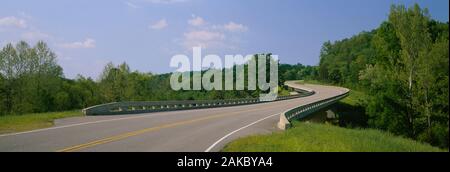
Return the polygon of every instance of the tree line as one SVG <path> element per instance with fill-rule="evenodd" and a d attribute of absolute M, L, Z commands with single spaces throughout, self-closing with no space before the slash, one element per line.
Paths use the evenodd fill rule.
<path fill-rule="evenodd" d="M 62 68 L 57 63 L 55 53 L 52 52 L 45 42 L 39 41 L 36 45 L 32 46 L 22 40 L 16 44 L 8 44 L 1 49 L 0 54 L 0 115 L 18 115 L 28 113 L 35 113 L 79 109 L 103 103 L 126 101 L 153 101 L 176 100 L 204 100 L 227 99 L 259 97 L 261 90 L 248 90 L 246 81 L 245 90 L 235 91 L 223 91 L 217 90 L 207 91 L 203 89 L 198 91 L 194 90 L 185 90 L 175 91 L 170 88 L 170 79 L 171 73 L 163 74 L 159 74 L 145 73 L 137 71 L 132 71 L 126 62 L 116 65 L 110 62 L 105 66 L 100 76 L 96 79 L 79 75 L 74 79 L 69 79 L 64 77 Z M 244 63 L 245 75 L 245 80 L 248 80 L 248 65 Z M 231 69 L 222 69 L 235 71 L 236 65 Z M 304 68 L 304 66 L 300 65 L 294 69 Z M 266 74 L 268 78 L 270 73 L 268 70 Z M 267 54 L 267 58 L 270 58 L 270 54 Z M 189 74 L 193 76 L 193 70 Z"/>
<path fill-rule="evenodd" d="M 284 83 L 284 81 L 293 80 L 313 80 L 317 78 L 318 78 L 318 66 L 314 66 L 304 65 L 299 63 L 294 65 L 290 64 L 280 64 L 278 68 L 279 72 L 279 77 L 280 83 Z"/>
<path fill-rule="evenodd" d="M 350 38 L 337 41 L 324 43 L 321 50 L 318 76 L 320 80 L 337 84 L 364 91 L 370 96 L 364 102 L 369 127 L 386 130 L 394 133 L 443 147 L 448 147 L 449 135 L 449 107 L 448 100 L 449 84 L 448 27 L 448 23 L 432 20 L 427 9 L 421 9 L 417 4 L 409 8 L 401 5 L 392 5 L 387 22 L 383 22 L 378 28 L 368 32 L 363 32 Z"/>

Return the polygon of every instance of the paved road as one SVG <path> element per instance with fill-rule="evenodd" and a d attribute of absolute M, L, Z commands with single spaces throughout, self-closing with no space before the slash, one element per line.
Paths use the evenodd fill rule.
<path fill-rule="evenodd" d="M 313 85 L 303 85 L 317 92 L 312 96 L 282 101 L 258 104 L 228 107 L 152 113 L 128 115 L 74 117 L 58 120 L 55 127 L 27 132 L 4 135 L 0 135 L 0 151 L 116 151 L 174 151 L 178 152 L 189 151 L 219 151 L 227 143 L 234 139 L 253 134 L 269 133 L 277 130 L 277 124 L 280 113 L 290 108 L 328 98 L 342 93 L 345 89 L 336 87 Z"/>

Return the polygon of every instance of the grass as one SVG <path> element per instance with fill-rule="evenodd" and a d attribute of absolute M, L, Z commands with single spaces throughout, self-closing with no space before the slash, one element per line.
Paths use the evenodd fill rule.
<path fill-rule="evenodd" d="M 297 80 L 296 83 L 298 84 L 302 84 L 300 85 L 305 84 L 310 84 L 321 85 L 325 85 L 332 86 L 331 84 L 317 80 Z"/>
<path fill-rule="evenodd" d="M 0 116 L 0 134 L 18 132 L 36 129 L 50 127 L 54 125 L 54 120 L 62 118 L 78 116 L 83 116 L 81 110 L 74 110 L 72 111 L 55 112 L 41 113 L 35 113 L 19 115 L 8 115 Z"/>
<path fill-rule="evenodd" d="M 289 90 L 285 89 L 282 87 L 278 87 L 278 96 L 289 96 L 290 94 Z"/>
<path fill-rule="evenodd" d="M 349 105 L 356 106 L 361 105 L 362 102 L 367 96 L 364 92 L 352 89 L 351 88 L 350 92 L 349 96 L 348 96 L 344 99 L 341 100 L 342 103 L 345 103 Z M 332 84 L 316 80 L 300 80 L 296 82 L 300 84 L 312 84 L 321 85 L 338 86 Z"/>
<path fill-rule="evenodd" d="M 351 89 L 350 92 L 349 96 L 341 100 L 341 102 L 352 106 L 359 106 L 367 96 L 364 92 L 356 90 Z M 316 80 L 299 80 L 295 82 L 299 84 L 310 84 L 323 85 L 336 86 L 334 85 Z"/>
<path fill-rule="evenodd" d="M 350 90 L 350 91 L 349 95 L 345 98 L 341 100 L 340 101 L 340 102 L 353 106 L 360 106 L 363 102 L 365 98 L 366 100 L 367 95 L 363 92 L 355 90 Z"/>
<path fill-rule="evenodd" d="M 435 152 L 446 151 L 430 145 L 397 136 L 377 130 L 371 129 L 348 129 L 326 124 L 322 124 L 298 122 L 294 122 L 293 127 L 284 132 L 276 132 L 271 134 L 251 136 L 236 140 L 226 145 L 222 151 L 227 152 Z"/>
<path fill-rule="evenodd" d="M 334 105 L 333 104 L 332 109 L 338 116 L 338 120 L 339 126 L 344 127 L 354 128 L 357 127 L 364 127 L 362 128 L 368 127 L 368 117 L 365 111 L 367 95 L 363 92 L 355 90 L 351 90 L 348 96 L 345 98 L 341 100 Z"/>

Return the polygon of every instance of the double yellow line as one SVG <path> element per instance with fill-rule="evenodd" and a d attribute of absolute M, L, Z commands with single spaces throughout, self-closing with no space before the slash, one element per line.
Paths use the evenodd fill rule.
<path fill-rule="evenodd" d="M 173 123 L 166 124 L 154 127 L 148 128 L 143 129 L 126 133 L 94 141 L 70 147 L 58 150 L 56 151 L 59 152 L 72 152 L 81 150 L 87 148 L 93 147 L 97 145 L 103 144 L 119 140 L 149 132 L 177 126 L 193 123 L 212 119 L 228 116 L 234 115 L 246 112 L 259 111 L 261 110 L 273 108 L 274 107 L 268 106 L 270 107 L 240 111 L 224 113 L 219 114 L 195 119 L 182 121 Z"/>

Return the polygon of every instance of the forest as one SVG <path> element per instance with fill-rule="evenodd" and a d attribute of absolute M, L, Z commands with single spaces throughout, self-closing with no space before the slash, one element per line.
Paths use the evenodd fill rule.
<path fill-rule="evenodd" d="M 360 33 L 352 37 L 337 41 L 324 43 L 320 55 L 320 61 L 318 75 L 318 79 L 327 82 L 362 91 L 369 96 L 362 102 L 368 118 L 368 127 L 380 129 L 442 147 L 448 147 L 449 135 L 449 106 L 448 102 L 449 80 L 449 64 L 448 47 L 449 42 L 448 23 L 432 20 L 427 9 L 421 9 L 417 4 L 409 8 L 399 5 L 393 5 L 387 21 L 383 22 L 379 27 L 371 31 Z"/>

